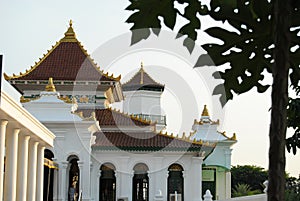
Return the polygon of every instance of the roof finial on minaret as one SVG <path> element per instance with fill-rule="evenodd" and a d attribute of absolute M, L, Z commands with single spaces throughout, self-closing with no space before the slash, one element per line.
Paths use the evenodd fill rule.
<path fill-rule="evenodd" d="M 46 87 L 45 86 L 45 91 L 50 92 L 56 92 L 56 91 L 55 87 L 53 83 L 53 79 L 51 76 L 48 81 L 48 83 Z"/>
<path fill-rule="evenodd" d="M 209 116 L 209 111 L 208 113 L 207 105 L 204 105 L 204 109 L 203 109 L 201 117 L 202 116 Z"/>
<path fill-rule="evenodd" d="M 71 18 L 69 21 L 69 26 L 72 27 L 72 24 L 73 22 Z"/>
<path fill-rule="evenodd" d="M 75 33 L 72 26 L 73 24 L 73 22 L 70 18 L 69 22 L 69 26 L 66 32 L 65 33 L 65 37 L 60 41 L 65 42 L 77 42 Z"/>
<path fill-rule="evenodd" d="M 144 72 L 144 67 L 143 69 L 144 65 L 142 61 L 141 64 L 141 70 L 140 68 L 141 75 L 140 84 L 143 84 Z"/>

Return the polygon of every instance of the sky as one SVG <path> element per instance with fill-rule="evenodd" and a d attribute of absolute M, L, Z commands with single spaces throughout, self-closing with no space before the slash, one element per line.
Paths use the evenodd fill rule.
<path fill-rule="evenodd" d="M 72 18 L 74 29 L 78 38 L 102 69 L 116 75 L 122 74 L 122 82 L 128 80 L 138 69 L 143 61 L 145 69 L 156 81 L 165 84 L 166 89 L 162 97 L 162 110 L 167 116 L 167 132 L 181 135 L 182 132 L 189 132 L 194 119 L 199 119 L 204 104 L 208 105 L 209 111 L 213 120 L 220 119 L 221 123 L 218 131 L 225 131 L 229 137 L 236 133 L 238 142 L 233 146 L 232 159 L 232 165 L 255 165 L 268 168 L 268 150 L 269 144 L 268 135 L 270 120 L 269 108 L 271 108 L 270 89 L 263 94 L 258 94 L 255 89 L 243 95 L 235 96 L 233 101 L 229 101 L 223 109 L 219 106 L 218 97 L 211 95 L 213 88 L 219 82 L 212 78 L 211 73 L 216 69 L 210 68 L 193 69 L 192 67 L 199 54 L 204 52 L 198 46 L 191 56 L 182 46 L 182 39 L 174 40 L 176 34 L 166 29 L 159 38 L 150 36 L 150 40 L 142 42 L 134 46 L 130 46 L 130 24 L 124 23 L 131 13 L 124 10 L 130 2 L 123 0 L 105 1 L 101 0 L 73 1 L 68 0 L 62 1 L 55 0 L 51 1 L 30 0 L 20 1 L 13 0 L 9 1 L 0 0 L 0 54 L 4 54 L 4 72 L 9 75 L 18 74 L 28 69 L 62 37 L 68 26 L 68 21 Z M 293 176 L 299 176 L 300 156 L 299 151 L 296 156 L 290 153 L 286 154 L 287 161 L 286 170 Z M 201 36 L 197 43 L 202 44 L 211 39 L 204 34 L 199 32 Z M 202 22 L 204 28 L 214 22 L 205 18 Z M 265 82 L 269 83 L 271 79 L 267 78 Z M 288 136 L 292 135 L 292 131 L 288 131 Z M 114 107 L 121 107 L 120 104 Z"/>

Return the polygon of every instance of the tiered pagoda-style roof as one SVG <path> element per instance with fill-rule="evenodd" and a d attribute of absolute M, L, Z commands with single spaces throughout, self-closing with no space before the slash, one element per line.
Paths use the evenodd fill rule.
<path fill-rule="evenodd" d="M 72 21 L 70 21 L 69 27 L 65 34 L 63 38 L 52 47 L 37 63 L 24 73 L 20 73 L 20 75 L 16 75 L 10 76 L 4 74 L 6 80 L 46 80 L 50 77 L 57 81 L 60 80 L 66 80 L 70 81 L 81 80 L 114 81 L 120 81 L 121 76 L 117 77 L 113 77 L 113 75 L 104 74 L 103 71 L 100 71 L 97 65 L 80 43 L 77 39 L 74 31 L 72 25 Z"/>
<path fill-rule="evenodd" d="M 193 128 L 194 132 L 192 136 L 191 134 L 191 139 L 203 140 L 213 142 L 230 141 L 235 142 L 237 141 L 235 132 L 231 138 L 227 136 L 225 131 L 223 132 L 217 131 L 217 127 L 220 123 L 219 120 L 215 121 L 210 120 L 210 116 L 206 105 L 205 104 L 199 121 L 195 119 L 194 122 Z"/>
<path fill-rule="evenodd" d="M 216 145 L 215 143 L 206 143 L 187 140 L 180 138 L 174 137 L 167 134 L 164 134 L 152 132 L 98 132 L 95 134 L 96 138 L 95 144 L 91 147 L 95 150 L 113 150 L 120 149 L 126 151 L 172 151 L 193 152 L 197 152 L 204 151 L 205 156 L 208 156 L 214 149 Z"/>
<path fill-rule="evenodd" d="M 111 108 L 107 108 L 105 109 L 80 109 L 75 112 L 75 113 L 79 113 L 83 118 L 86 118 L 91 116 L 93 112 L 95 113 L 95 117 L 98 122 L 100 127 L 107 126 L 113 126 L 117 128 L 119 127 L 117 126 L 142 126 L 140 127 L 146 126 L 150 126 L 154 124 L 150 121 L 139 118 L 132 115 L 128 115 L 112 109 Z"/>
<path fill-rule="evenodd" d="M 185 134 L 181 137 L 170 135 L 167 133 L 163 134 L 162 132 L 159 133 L 155 132 L 155 123 L 130 115 L 125 114 L 109 108 L 107 109 L 80 109 L 75 112 L 80 116 L 87 119 L 93 115 L 98 122 L 101 129 L 101 131 L 94 134 L 96 138 L 95 144 L 91 147 L 95 150 L 117 150 L 119 149 L 125 151 L 171 151 L 196 152 L 205 151 L 205 156 L 209 155 L 212 152 L 216 145 L 215 143 L 211 143 L 189 139 Z M 130 128 L 136 128 L 127 130 L 125 127 Z"/>
<path fill-rule="evenodd" d="M 100 70 L 100 69 L 81 44 L 77 39 L 72 24 L 71 20 L 68 29 L 65 33 L 63 38 L 54 45 L 37 63 L 24 73 L 17 75 L 14 74 L 11 76 L 4 74 L 5 79 L 9 81 L 16 89 L 23 93 L 24 90 L 30 90 L 32 89 L 41 91 L 47 83 L 48 78 L 52 77 L 59 91 L 64 91 L 72 89 L 67 86 L 73 86 L 80 82 L 83 84 L 83 80 L 87 82 L 84 84 L 98 85 L 97 89 L 102 89 L 104 90 L 113 85 L 120 88 L 120 82 L 121 76 L 115 77 L 113 75 L 109 75 Z M 123 94 L 119 94 L 121 100 Z M 84 87 L 82 90 L 86 90 Z"/>
<path fill-rule="evenodd" d="M 123 92 L 124 91 L 132 91 L 141 90 L 160 91 L 164 91 L 164 85 L 161 84 L 157 82 L 144 70 L 143 63 L 141 63 L 141 67 L 139 71 L 127 82 L 122 85 Z"/>

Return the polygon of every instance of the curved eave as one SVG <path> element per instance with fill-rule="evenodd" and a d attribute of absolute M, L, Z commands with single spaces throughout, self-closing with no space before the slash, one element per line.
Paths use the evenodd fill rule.
<path fill-rule="evenodd" d="M 203 163 L 203 167 L 210 168 L 217 168 L 215 167 L 225 169 L 226 171 L 230 171 L 230 169 L 224 166 L 218 165 L 205 165 L 205 160 Z"/>
<path fill-rule="evenodd" d="M 165 87 L 164 85 L 145 85 L 147 84 L 143 85 L 142 84 L 138 85 L 131 85 L 127 84 L 129 85 L 123 85 L 122 87 L 123 91 L 132 91 L 143 90 L 154 91 L 158 91 L 163 92 Z"/>
<path fill-rule="evenodd" d="M 93 144 L 92 149 L 96 151 L 104 150 L 109 151 L 117 151 L 115 150 L 121 151 L 140 152 L 164 152 L 168 151 L 173 152 L 194 152 L 199 153 L 197 152 L 201 151 L 202 147 L 162 147 L 149 147 L 131 146 L 104 146 L 94 145 Z"/>
<path fill-rule="evenodd" d="M 32 71 L 36 70 L 43 61 L 62 43 L 74 42 L 77 43 L 81 50 L 84 54 L 88 60 L 97 71 L 99 72 L 100 76 L 103 76 L 109 79 L 111 79 L 111 81 L 120 81 L 121 79 L 121 75 L 117 76 L 119 77 L 114 77 L 112 73 L 112 75 L 108 75 L 108 71 L 107 73 L 102 72 L 104 71 L 99 69 L 101 68 L 98 66 L 97 65 L 84 48 L 82 44 L 81 46 L 81 42 L 78 41 L 74 32 L 74 36 L 70 37 L 71 36 L 66 36 L 59 41 L 49 50 L 48 50 L 46 54 L 43 54 L 43 55 L 42 59 L 41 57 L 37 63 L 36 61 L 34 66 L 33 66 L 28 70 L 26 69 L 25 73 L 20 72 L 20 74 L 18 75 L 12 74 L 14 75 L 10 76 L 5 73 L 4 72 L 4 77 L 7 81 L 24 78 L 25 81 L 27 79 L 25 77 L 31 73 Z"/>

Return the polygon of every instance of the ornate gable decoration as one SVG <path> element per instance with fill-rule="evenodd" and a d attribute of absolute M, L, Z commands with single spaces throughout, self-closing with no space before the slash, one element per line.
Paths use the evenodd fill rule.
<path fill-rule="evenodd" d="M 20 73 L 18 76 L 14 74 L 11 76 L 4 74 L 5 79 L 13 81 L 14 80 L 48 80 L 49 76 L 54 78 L 52 79 L 60 81 L 65 80 L 72 81 L 79 80 L 112 81 L 120 81 L 121 76 L 115 77 L 113 75 L 109 75 L 100 70 L 100 69 L 81 44 L 77 39 L 73 27 L 72 21 L 70 20 L 68 29 L 65 33 L 63 38 L 52 47 L 45 55 L 28 70 L 24 73 Z"/>

